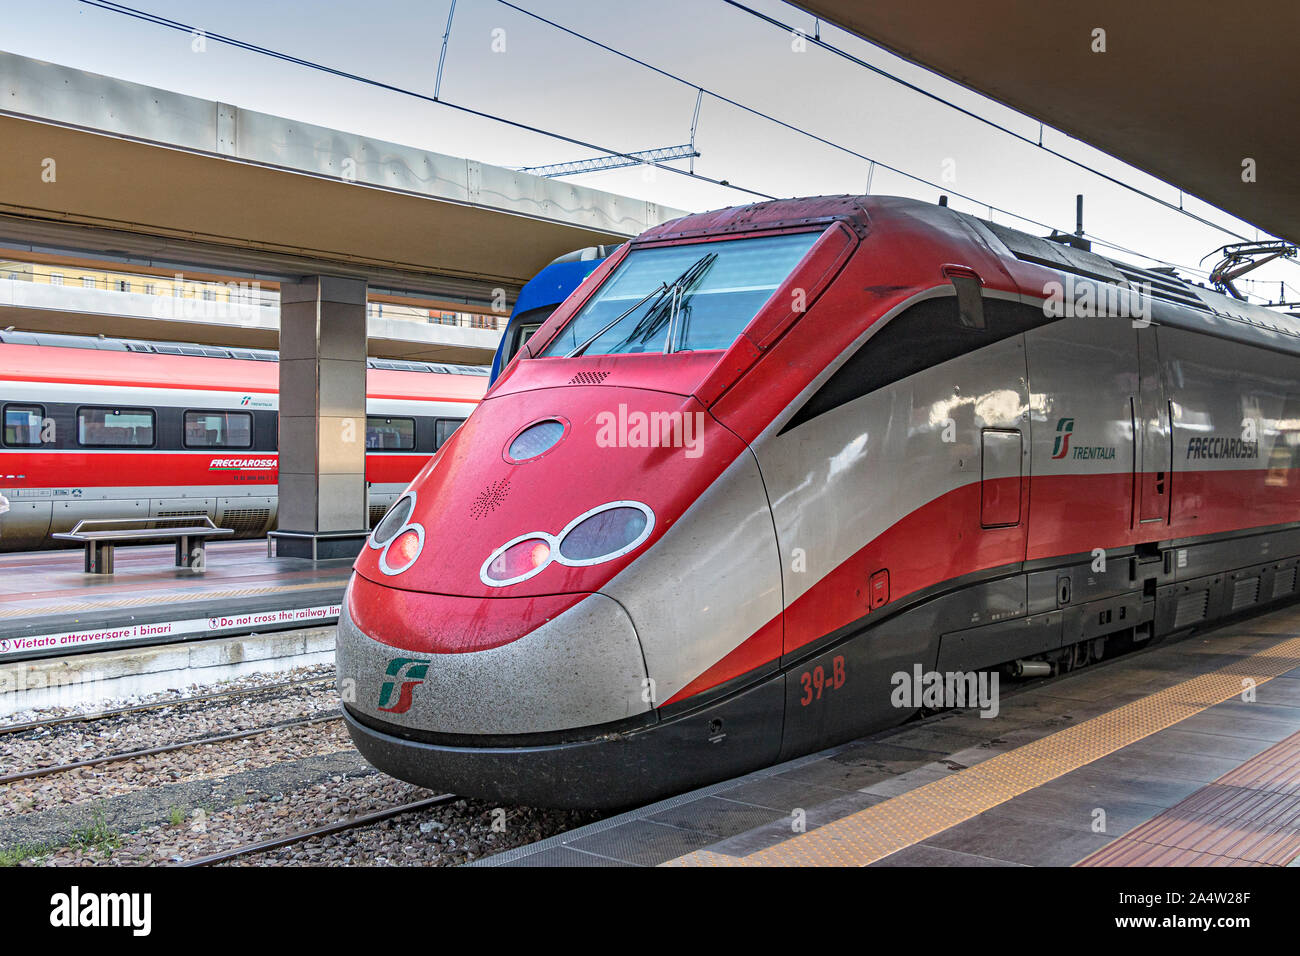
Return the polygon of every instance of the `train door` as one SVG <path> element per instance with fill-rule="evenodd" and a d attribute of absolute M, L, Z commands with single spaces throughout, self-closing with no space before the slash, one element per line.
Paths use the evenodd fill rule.
<path fill-rule="evenodd" d="M 1133 414 L 1136 449 L 1135 459 L 1136 525 L 1144 533 L 1166 525 L 1169 519 L 1172 494 L 1172 445 L 1169 403 L 1163 387 L 1155 326 L 1146 326 L 1137 330 L 1137 345 L 1139 376 L 1137 394 L 1133 399 Z"/>
<path fill-rule="evenodd" d="M 1134 515 L 1134 399 L 1138 375 L 1134 331 L 1127 317 L 1068 317 L 1025 333 L 1030 381 L 1031 435 L 1028 560 L 1048 559 L 1120 545 L 1129 539 Z M 1050 597 L 1058 592 L 1054 576 L 1049 576 L 1043 591 Z"/>

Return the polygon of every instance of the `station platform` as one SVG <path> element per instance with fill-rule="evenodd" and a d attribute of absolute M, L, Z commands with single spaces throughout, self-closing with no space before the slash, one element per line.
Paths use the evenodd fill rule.
<path fill-rule="evenodd" d="M 351 567 L 351 559 L 313 561 L 286 557 L 268 557 L 266 541 L 210 542 L 203 571 L 174 567 L 173 545 L 119 548 L 114 575 L 84 574 L 81 549 L 0 554 L 0 661 L 59 656 L 71 653 L 294 628 L 335 622 Z"/>
<path fill-rule="evenodd" d="M 666 800 L 481 861 L 486 866 L 761 866 L 828 865 L 856 866 L 1298 866 L 1300 861 L 1300 607 L 1291 607 L 1180 640 L 1168 641 L 1058 678 L 1002 687 L 996 717 L 973 710 L 947 711 L 799 759 Z"/>

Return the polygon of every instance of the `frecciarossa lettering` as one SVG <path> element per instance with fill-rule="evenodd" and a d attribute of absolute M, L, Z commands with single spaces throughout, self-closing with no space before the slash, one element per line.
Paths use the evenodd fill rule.
<path fill-rule="evenodd" d="M 1258 442 L 1222 436 L 1192 437 L 1188 442 L 1187 460 L 1202 459 L 1258 459 Z"/>
<path fill-rule="evenodd" d="M 276 467 L 278 463 L 277 459 L 271 458 L 260 458 L 232 459 L 226 458 L 224 459 L 212 459 L 209 466 L 210 470 L 271 469 Z"/>

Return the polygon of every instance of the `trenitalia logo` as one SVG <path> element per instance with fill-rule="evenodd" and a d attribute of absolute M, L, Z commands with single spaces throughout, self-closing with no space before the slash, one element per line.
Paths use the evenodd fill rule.
<path fill-rule="evenodd" d="M 212 459 L 209 466 L 209 470 L 264 470 L 277 468 L 277 459 L 269 458 L 260 458 L 258 459 Z"/>
<path fill-rule="evenodd" d="M 1074 427 L 1074 418 L 1060 418 L 1056 427 L 1056 435 L 1052 459 L 1063 459 L 1068 453 L 1070 440 Z"/>
<path fill-rule="evenodd" d="M 1056 435 L 1052 458 L 1056 460 L 1063 459 L 1068 456 L 1075 460 L 1110 460 L 1116 458 L 1116 450 L 1114 446 L 1076 446 L 1071 450 L 1070 443 L 1075 424 L 1074 418 L 1060 418 L 1056 428 Z"/>
<path fill-rule="evenodd" d="M 390 678 L 381 684 L 378 709 L 383 712 L 399 714 L 408 712 L 413 702 L 413 689 L 424 682 L 429 665 L 428 661 L 417 659 L 399 657 L 390 660 L 385 670 L 385 675 Z M 396 691 L 397 697 L 396 703 L 391 703 Z"/>

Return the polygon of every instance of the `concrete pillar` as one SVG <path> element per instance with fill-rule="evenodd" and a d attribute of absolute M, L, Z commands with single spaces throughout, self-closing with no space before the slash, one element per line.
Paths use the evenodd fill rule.
<path fill-rule="evenodd" d="M 297 282 L 281 284 L 280 320 L 278 529 L 275 533 L 277 555 L 322 558 L 355 556 L 364 545 L 367 525 L 365 471 L 367 323 L 366 318 L 366 281 L 312 275 Z"/>

